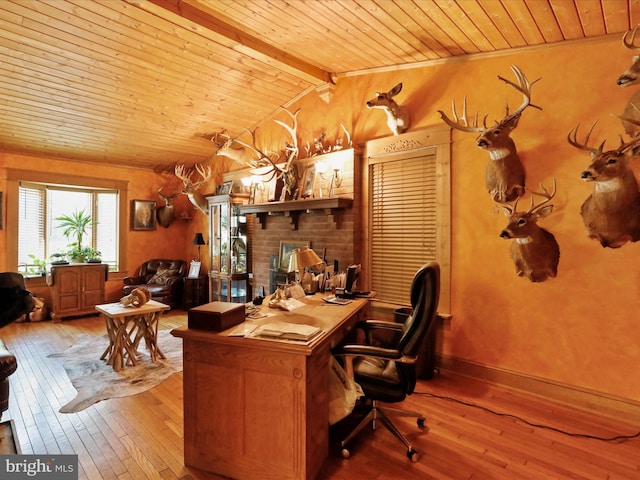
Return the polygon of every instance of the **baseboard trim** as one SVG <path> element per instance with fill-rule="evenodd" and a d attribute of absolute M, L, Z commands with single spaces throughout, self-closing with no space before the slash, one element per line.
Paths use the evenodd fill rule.
<path fill-rule="evenodd" d="M 629 399 L 617 397 L 608 394 L 548 380 L 460 359 L 456 357 L 437 354 L 437 364 L 441 370 L 446 371 L 495 384 L 562 403 L 578 409 L 595 412 L 601 415 L 636 424 L 640 423 L 640 402 Z"/>

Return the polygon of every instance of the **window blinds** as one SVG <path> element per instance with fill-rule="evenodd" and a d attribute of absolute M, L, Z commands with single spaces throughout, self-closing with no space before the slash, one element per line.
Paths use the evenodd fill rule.
<path fill-rule="evenodd" d="M 411 282 L 416 271 L 427 261 L 436 260 L 436 220 L 437 197 L 436 156 L 431 152 L 411 152 L 370 165 L 371 216 L 370 220 L 371 242 L 372 289 L 377 292 L 377 299 L 390 302 L 408 302 Z"/>

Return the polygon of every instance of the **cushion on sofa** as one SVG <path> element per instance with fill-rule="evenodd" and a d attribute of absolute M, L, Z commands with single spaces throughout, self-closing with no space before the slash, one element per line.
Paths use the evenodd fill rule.
<path fill-rule="evenodd" d="M 149 279 L 148 283 L 151 283 L 159 285 L 166 285 L 168 279 L 176 274 L 178 270 L 172 269 L 165 269 L 159 268 L 155 274 Z"/>

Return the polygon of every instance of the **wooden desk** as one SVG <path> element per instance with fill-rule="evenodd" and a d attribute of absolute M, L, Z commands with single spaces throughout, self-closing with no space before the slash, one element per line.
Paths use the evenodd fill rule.
<path fill-rule="evenodd" d="M 165 358 L 157 343 L 158 319 L 158 312 L 170 309 L 170 306 L 156 301 L 151 300 L 140 307 L 129 306 L 125 307 L 119 303 L 103 304 L 95 307 L 102 315 L 105 320 L 106 327 L 109 338 L 109 345 L 101 356 L 117 372 L 127 365 L 135 365 L 138 345 L 143 337 L 152 361 L 156 361 L 157 357 Z"/>
<path fill-rule="evenodd" d="M 184 396 L 184 448 L 186 465 L 236 479 L 314 479 L 329 452 L 329 409 L 328 386 L 330 352 L 365 313 L 366 300 L 357 299 L 345 306 L 324 306 L 320 294 L 302 299 L 307 305 L 290 312 L 262 307 L 264 311 L 277 312 L 277 316 L 244 322 L 248 325 L 276 320 L 318 326 L 326 332 L 309 345 L 229 336 L 229 330 L 219 333 L 182 328 L 173 330 L 172 335 L 183 338 L 184 370 L 183 374 Z"/>

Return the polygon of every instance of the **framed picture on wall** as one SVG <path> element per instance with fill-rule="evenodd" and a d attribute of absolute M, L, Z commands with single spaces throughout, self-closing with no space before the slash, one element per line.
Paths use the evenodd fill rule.
<path fill-rule="evenodd" d="M 217 191 L 218 189 L 217 194 L 220 195 L 228 195 L 231 193 L 233 185 L 233 181 L 227 181 L 218 186 Z"/>
<path fill-rule="evenodd" d="M 310 241 L 280 241 L 279 262 L 279 270 L 284 271 L 288 271 L 291 253 L 297 248 L 310 247 Z"/>
<path fill-rule="evenodd" d="M 148 231 L 156 229 L 156 219 L 155 215 L 156 211 L 156 202 L 151 200 L 132 200 L 131 217 L 131 229 L 133 230 Z"/>
<path fill-rule="evenodd" d="M 308 165 L 306 169 L 301 191 L 301 198 L 308 198 L 313 196 L 313 189 L 315 181 L 316 171 L 316 167 L 315 163 L 313 163 Z"/>

